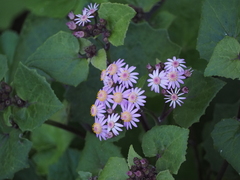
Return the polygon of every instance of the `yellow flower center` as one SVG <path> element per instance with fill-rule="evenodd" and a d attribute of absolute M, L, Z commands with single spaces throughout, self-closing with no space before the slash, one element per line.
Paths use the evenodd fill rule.
<path fill-rule="evenodd" d="M 128 101 L 132 103 L 136 102 L 138 97 L 138 95 L 134 92 L 133 92 L 129 94 Z"/>
<path fill-rule="evenodd" d="M 95 106 L 94 103 L 91 107 L 90 112 L 91 116 L 96 116 L 98 111 L 97 110 L 96 104 Z"/>
<path fill-rule="evenodd" d="M 117 103 L 121 103 L 123 99 L 122 94 L 121 92 L 118 92 L 114 93 L 114 95 L 113 100 Z"/>
<path fill-rule="evenodd" d="M 130 112 L 126 111 L 124 112 L 122 112 L 121 115 L 121 119 L 125 122 L 130 122 L 132 120 L 132 116 Z"/>
<path fill-rule="evenodd" d="M 96 134 L 100 134 L 102 131 L 102 127 L 100 123 L 94 123 L 92 127 L 93 132 Z"/>
<path fill-rule="evenodd" d="M 108 69 L 109 74 L 112 75 L 116 74 L 116 73 L 118 69 L 117 65 L 115 64 L 111 64 Z"/>
<path fill-rule="evenodd" d="M 128 81 L 130 76 L 129 72 L 126 70 L 125 70 L 121 73 L 119 78 L 123 81 Z"/>
<path fill-rule="evenodd" d="M 107 99 L 107 92 L 104 90 L 100 90 L 97 95 L 97 98 L 98 100 L 103 102 L 104 101 Z"/>

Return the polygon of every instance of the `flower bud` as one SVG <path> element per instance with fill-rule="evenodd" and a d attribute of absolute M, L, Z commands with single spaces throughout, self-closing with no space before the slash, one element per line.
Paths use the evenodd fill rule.
<path fill-rule="evenodd" d="M 68 13 L 68 18 L 71 20 L 73 20 L 75 17 L 74 13 L 72 11 Z"/>
<path fill-rule="evenodd" d="M 184 71 L 185 78 L 186 77 L 188 77 L 186 78 L 191 77 L 193 70 L 191 68 Z"/>
<path fill-rule="evenodd" d="M 93 35 L 96 36 L 100 34 L 102 32 L 98 29 L 94 29 L 93 31 Z"/>
<path fill-rule="evenodd" d="M 186 94 L 190 91 L 189 90 L 188 87 L 184 86 L 185 87 L 182 87 L 181 91 Z"/>
<path fill-rule="evenodd" d="M 99 23 L 103 26 L 104 26 L 108 23 L 107 22 L 106 20 L 101 18 L 100 20 L 99 18 Z"/>
<path fill-rule="evenodd" d="M 75 31 L 77 32 L 73 32 L 73 35 L 78 38 L 83 38 L 85 36 L 85 32 L 83 31 Z"/>
<path fill-rule="evenodd" d="M 75 30 L 77 26 L 73 21 L 70 21 L 66 23 L 66 24 L 70 30 Z"/>

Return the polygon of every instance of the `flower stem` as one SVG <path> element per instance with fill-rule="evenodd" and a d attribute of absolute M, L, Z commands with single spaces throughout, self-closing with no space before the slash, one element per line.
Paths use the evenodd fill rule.
<path fill-rule="evenodd" d="M 150 128 L 148 122 L 147 124 L 147 119 L 145 114 L 143 110 L 140 110 L 140 112 L 142 120 L 141 122 L 143 127 L 145 131 L 148 131 Z"/>
<path fill-rule="evenodd" d="M 167 104 L 164 104 L 164 108 L 162 112 L 161 116 L 158 117 L 158 123 L 160 126 L 161 122 L 163 122 L 168 115 L 172 112 L 173 108 L 172 107 L 168 109 L 167 108 Z"/>
<path fill-rule="evenodd" d="M 85 135 L 81 132 L 77 130 L 77 129 L 66 125 L 52 120 L 48 120 L 43 123 L 56 127 L 57 127 L 61 129 L 65 130 L 74 134 L 79 137 L 83 139 L 85 138 Z"/>

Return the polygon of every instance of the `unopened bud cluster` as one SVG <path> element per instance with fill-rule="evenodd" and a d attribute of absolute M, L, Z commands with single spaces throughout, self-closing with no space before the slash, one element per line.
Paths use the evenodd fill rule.
<path fill-rule="evenodd" d="M 105 19 L 102 19 L 98 17 L 98 12 L 97 14 L 99 4 L 94 3 L 96 4 L 93 5 L 91 4 L 87 6 L 89 7 L 82 10 L 82 14 L 76 14 L 76 15 L 72 12 L 71 11 L 68 15 L 68 19 L 69 17 L 70 21 L 66 23 L 69 29 L 73 31 L 73 35 L 78 38 L 83 38 L 94 37 L 99 35 L 102 34 L 103 41 L 105 44 L 109 44 L 108 38 L 111 36 L 110 31 L 106 28 L 107 22 Z M 94 23 L 89 19 L 94 18 Z"/>
<path fill-rule="evenodd" d="M 177 58 L 175 56 L 171 59 L 167 59 L 167 62 L 163 63 L 161 62 L 153 66 L 149 64 L 146 67 L 149 73 L 150 79 L 146 80 L 149 82 L 148 86 L 151 87 L 151 91 L 155 91 L 154 92 L 163 94 L 165 97 L 165 103 L 171 102 L 170 103 L 170 107 L 175 108 L 176 108 L 176 105 L 182 106 L 181 105 L 186 97 L 180 97 L 183 95 L 189 92 L 189 91 L 188 87 L 184 86 L 180 86 L 184 84 L 184 80 L 187 78 L 191 77 L 193 71 L 192 69 L 188 69 L 185 65 L 185 61 L 186 60 Z"/>
<path fill-rule="evenodd" d="M 134 23 L 138 23 L 142 21 L 145 17 L 145 15 L 143 9 L 139 7 L 137 7 L 133 5 L 128 5 L 131 7 L 135 10 L 136 14 L 132 19 L 132 20 Z"/>
<path fill-rule="evenodd" d="M 26 105 L 26 101 L 25 101 L 21 99 L 16 95 L 12 97 L 11 95 L 12 89 L 12 87 L 5 82 L 1 82 L 0 85 L 1 89 L 0 90 L 0 111 L 2 111 L 6 108 L 11 105 L 15 105 L 19 107 L 24 107 Z"/>
<path fill-rule="evenodd" d="M 136 157 L 135 156 L 133 160 L 134 164 L 135 165 L 132 165 L 130 170 L 127 173 L 127 175 L 130 177 L 126 180 L 156 180 L 156 174 L 157 176 L 156 168 L 153 166 L 149 164 L 148 160 L 144 158 L 142 159 L 140 159 Z"/>

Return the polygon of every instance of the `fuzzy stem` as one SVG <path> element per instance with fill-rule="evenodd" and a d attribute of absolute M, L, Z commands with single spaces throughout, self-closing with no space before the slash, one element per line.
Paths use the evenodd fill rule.
<path fill-rule="evenodd" d="M 65 130 L 74 134 L 79 137 L 83 139 L 85 138 L 85 135 L 81 132 L 77 130 L 77 129 L 66 125 L 52 120 L 48 120 L 43 123 L 56 127 L 57 127 L 61 129 Z"/>
<path fill-rule="evenodd" d="M 221 180 L 222 179 L 225 172 L 228 166 L 228 163 L 225 159 L 221 167 L 219 172 L 218 173 L 216 180 Z"/>
<path fill-rule="evenodd" d="M 162 124 L 160 123 L 172 112 L 173 108 L 172 107 L 168 109 L 167 108 L 167 104 L 164 104 L 164 108 L 162 112 L 161 116 L 158 117 L 158 124 Z"/>

